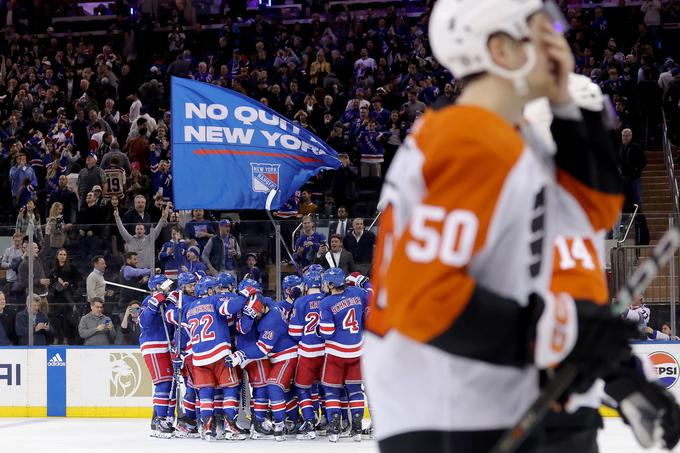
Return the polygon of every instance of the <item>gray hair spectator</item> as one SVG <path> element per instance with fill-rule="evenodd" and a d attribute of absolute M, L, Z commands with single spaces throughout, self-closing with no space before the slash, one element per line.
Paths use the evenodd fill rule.
<path fill-rule="evenodd" d="M 134 236 L 129 233 L 123 225 L 117 208 L 114 208 L 114 217 L 119 232 L 123 238 L 126 244 L 126 248 L 128 252 L 135 252 L 139 257 L 139 266 L 146 268 L 154 268 L 154 258 L 155 254 L 154 249 L 156 240 L 166 225 L 171 208 L 168 205 L 163 211 L 160 221 L 156 225 L 152 230 L 150 234 L 145 234 L 145 228 L 143 224 L 137 224 L 135 227 L 135 232 Z"/>
<path fill-rule="evenodd" d="M 90 346 L 95 346 L 110 345 L 115 338 L 116 333 L 111 319 L 103 313 L 104 309 L 104 302 L 101 298 L 95 297 L 90 302 L 91 311 L 82 317 L 79 323 L 78 330 L 80 336 L 84 341 L 83 345 Z"/>
<path fill-rule="evenodd" d="M 41 309 L 43 301 L 39 295 L 33 294 L 25 309 L 16 315 L 15 326 L 16 333 L 19 338 L 18 345 L 29 345 L 29 328 L 33 330 L 33 344 L 37 346 L 50 345 L 53 340 L 53 332 L 46 314 Z M 33 316 L 33 324 L 29 326 L 29 309 Z"/>
<path fill-rule="evenodd" d="M 358 271 L 365 275 L 369 275 L 373 258 L 374 249 L 376 241 L 376 237 L 374 233 L 364 230 L 364 218 L 354 218 L 352 226 L 352 230 L 343 238 L 344 249 L 351 253 L 354 259 L 355 266 Z"/>

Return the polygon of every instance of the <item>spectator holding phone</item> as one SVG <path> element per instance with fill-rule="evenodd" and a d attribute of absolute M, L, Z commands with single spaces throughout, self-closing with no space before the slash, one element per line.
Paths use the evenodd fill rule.
<path fill-rule="evenodd" d="M 53 332 L 50 326 L 47 315 L 40 310 L 42 300 L 39 295 L 33 294 L 28 307 L 16 315 L 15 326 L 16 333 L 19 339 L 18 345 L 29 345 L 29 308 L 33 316 L 33 330 L 34 345 L 39 346 L 48 345 L 52 343 L 53 339 Z"/>
<path fill-rule="evenodd" d="M 139 317 L 141 309 L 141 306 L 138 300 L 131 300 L 127 307 L 116 336 L 115 344 L 120 345 L 139 345 L 139 338 L 141 330 L 140 326 Z"/>
<path fill-rule="evenodd" d="M 84 340 L 84 345 L 89 346 L 93 346 L 110 345 L 115 338 L 116 334 L 113 324 L 110 318 L 103 314 L 104 302 L 100 297 L 95 297 L 90 302 L 91 311 L 81 318 L 78 329 L 80 337 Z"/>

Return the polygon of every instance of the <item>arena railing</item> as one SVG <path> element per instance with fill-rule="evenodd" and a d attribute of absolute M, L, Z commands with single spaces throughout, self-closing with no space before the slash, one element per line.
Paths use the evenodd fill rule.
<path fill-rule="evenodd" d="M 77 320 L 89 311 L 86 281 L 92 270 L 91 260 L 95 256 L 103 256 L 107 265 L 104 277 L 107 282 L 122 284 L 121 269 L 124 264 L 123 255 L 126 250 L 124 241 L 114 223 L 91 225 L 68 224 L 61 221 L 46 226 L 44 221 L 35 229 L 34 240 L 40 247 L 40 251 L 33 261 L 33 268 L 28 272 L 28 256 L 16 260 L 0 270 L 0 290 L 5 296 L 7 305 L 17 311 L 24 310 L 29 294 L 43 295 L 43 308 L 50 318 L 67 333 L 62 341 L 77 345 Z M 264 292 L 274 297 L 278 285 L 276 275 L 284 276 L 297 272 L 286 253 L 278 263 L 275 259 L 275 228 L 269 220 L 240 220 L 236 214 L 229 214 L 232 224 L 232 230 L 241 252 L 234 271 L 239 279 L 251 272 L 247 264 L 249 254 L 254 255 Z M 134 293 L 113 285 L 106 285 L 105 312 L 114 319 L 114 324 L 119 325 L 130 300 L 143 300 L 145 294 L 141 292 L 134 298 Z M 77 277 L 65 295 L 52 271 L 55 266 L 58 252 L 62 247 L 66 250 L 68 263 L 76 273 Z M 159 260 L 159 253 L 164 242 L 170 240 L 172 226 L 179 225 L 184 231 L 185 223 L 170 222 L 162 231 L 154 245 L 153 260 L 150 267 L 156 272 L 165 271 L 164 263 Z M 1 226 L 0 231 L 0 257 L 12 244 L 12 236 L 17 229 L 13 226 Z M 283 238 L 290 238 L 290 234 L 300 225 L 300 219 L 279 219 Z M 315 219 L 315 230 L 328 237 L 331 219 Z M 366 228 L 374 221 L 368 217 L 365 221 Z M 217 220 L 213 223 L 214 231 L 219 229 Z M 135 224 L 130 224 L 128 230 L 134 232 Z M 47 234 L 54 228 L 58 233 L 54 235 Z M 377 233 L 377 224 L 371 231 Z"/>

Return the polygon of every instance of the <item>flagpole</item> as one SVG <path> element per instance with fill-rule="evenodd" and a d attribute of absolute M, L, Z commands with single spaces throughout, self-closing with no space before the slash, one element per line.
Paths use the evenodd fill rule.
<path fill-rule="evenodd" d="M 275 247 L 276 273 L 276 294 L 277 300 L 281 300 L 281 244 L 284 247 L 286 252 L 298 275 L 303 276 L 291 252 L 284 240 L 281 233 L 280 223 L 274 219 L 271 213 L 271 205 L 275 196 L 276 196 L 277 190 L 273 189 L 268 194 L 265 205 L 265 209 L 275 229 L 276 242 Z"/>

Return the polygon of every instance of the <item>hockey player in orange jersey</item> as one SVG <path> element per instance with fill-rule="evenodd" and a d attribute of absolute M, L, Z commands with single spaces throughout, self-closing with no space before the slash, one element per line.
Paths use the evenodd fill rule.
<path fill-rule="evenodd" d="M 646 368 L 641 360 L 632 356 L 589 386 L 591 379 L 576 383 L 561 399 L 562 404 L 548 414 L 544 422 L 540 445 L 540 453 L 598 453 L 597 432 L 603 426 L 599 411 L 605 388 L 644 447 L 649 440 L 661 447 L 672 448 L 680 436 L 680 411 L 672 395 L 665 389 L 657 385 L 655 373 L 644 374 L 643 369 L 651 370 L 651 364 Z M 576 300 L 590 301 L 596 305 L 603 306 L 609 302 L 609 294 L 604 268 L 605 231 L 594 231 L 589 235 L 567 237 L 559 235 L 554 240 L 554 258 L 552 279 L 550 289 L 553 294 L 566 293 Z M 611 101 L 602 95 L 601 88 L 587 77 L 573 74 L 570 77 L 569 90 L 575 103 L 582 109 L 603 112 Z M 524 116 L 549 143 L 553 142 L 550 127 L 552 116 L 547 100 L 541 99 L 526 105 Z M 595 148 L 594 152 L 603 151 Z"/>
<path fill-rule="evenodd" d="M 574 363 L 615 363 L 628 352 L 629 327 L 603 310 L 587 310 L 565 293 L 550 293 L 553 239 L 559 234 L 576 235 L 609 228 L 617 218 L 623 199 L 613 150 L 600 114 L 579 109 L 568 94 L 568 78 L 575 64 L 567 42 L 555 29 L 554 17 L 541 0 L 437 0 L 430 18 L 430 41 L 435 57 L 466 85 L 456 105 L 426 113 L 399 150 L 386 177 L 379 207 L 383 210 L 373 274 L 375 296 L 369 317 L 363 366 L 381 452 L 436 452 L 487 453 L 506 429 L 512 426 L 538 395 L 538 369 L 556 365 L 567 358 Z M 540 97 L 548 97 L 554 117 L 552 130 L 557 149 L 548 148 L 522 120 L 524 104 Z M 603 334 L 584 343 L 581 331 L 597 328 Z M 417 397 L 404 398 L 404 390 L 417 385 Z M 534 451 L 536 440 L 530 440 L 521 451 Z"/>

